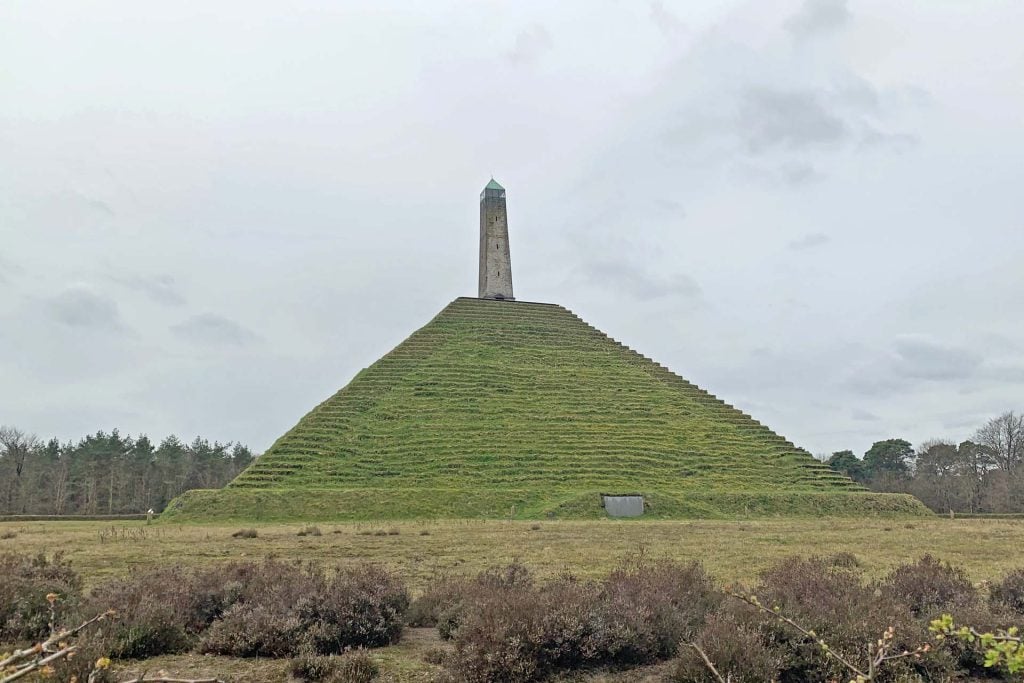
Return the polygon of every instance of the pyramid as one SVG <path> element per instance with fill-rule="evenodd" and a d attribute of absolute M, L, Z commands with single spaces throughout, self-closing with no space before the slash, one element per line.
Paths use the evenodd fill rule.
<path fill-rule="evenodd" d="M 621 344 L 559 305 L 514 300 L 505 188 L 492 178 L 480 194 L 480 249 L 478 298 L 458 298 L 420 329 L 314 409 L 223 490 L 193 490 L 173 501 L 161 517 L 204 520 L 327 520 L 444 517 L 592 518 L 606 515 L 676 517 L 787 514 L 927 514 L 927 509 L 910 495 L 872 494 L 739 410 Z"/>
<path fill-rule="evenodd" d="M 172 503 L 166 516 L 201 519 L 368 519 L 442 517 L 592 518 L 606 516 L 603 495 L 640 496 L 646 517 L 725 517 L 739 515 L 805 515 L 920 514 L 925 508 L 911 496 L 870 493 L 743 412 L 620 343 L 557 304 L 459 297 L 411 336 L 314 409 L 222 491 L 190 491 Z"/>

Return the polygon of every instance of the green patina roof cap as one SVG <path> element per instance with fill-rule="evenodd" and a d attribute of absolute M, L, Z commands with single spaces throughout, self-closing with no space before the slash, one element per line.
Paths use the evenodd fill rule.
<path fill-rule="evenodd" d="M 485 187 L 484 190 L 504 190 L 504 188 L 492 178 Z"/>

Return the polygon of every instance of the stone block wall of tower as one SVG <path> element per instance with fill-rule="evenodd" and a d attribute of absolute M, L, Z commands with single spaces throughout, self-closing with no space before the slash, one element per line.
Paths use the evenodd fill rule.
<path fill-rule="evenodd" d="M 478 294 L 479 298 L 514 300 L 513 292 L 505 191 L 492 181 L 493 189 L 490 183 L 481 196 L 480 211 L 480 269 Z"/>

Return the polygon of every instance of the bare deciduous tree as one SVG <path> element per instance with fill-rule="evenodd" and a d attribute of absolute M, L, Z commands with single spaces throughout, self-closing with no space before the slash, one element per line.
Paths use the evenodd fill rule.
<path fill-rule="evenodd" d="M 1024 415 L 1018 415 L 1011 411 L 991 420 L 978 431 L 975 437 L 975 441 L 986 448 L 998 468 L 1008 474 L 1012 474 L 1024 456 Z"/>
<path fill-rule="evenodd" d="M 27 433 L 14 427 L 0 426 L 0 456 L 11 458 L 14 465 L 16 476 L 20 477 L 29 454 L 40 445 L 40 440 L 36 435 Z"/>
<path fill-rule="evenodd" d="M 15 475 L 14 480 L 7 483 L 7 509 L 14 509 L 16 504 L 15 496 L 21 492 L 22 484 L 21 480 L 26 461 L 35 449 L 39 448 L 41 442 L 36 435 L 27 433 L 14 427 L 0 426 L 0 458 L 6 460 L 9 467 L 13 468 Z"/>

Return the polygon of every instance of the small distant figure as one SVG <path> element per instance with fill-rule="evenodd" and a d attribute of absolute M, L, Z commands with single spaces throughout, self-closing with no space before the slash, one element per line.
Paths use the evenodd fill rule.
<path fill-rule="evenodd" d="M 147 510 L 147 524 L 150 524 L 152 521 L 154 513 L 154 510 L 151 508 Z"/>

